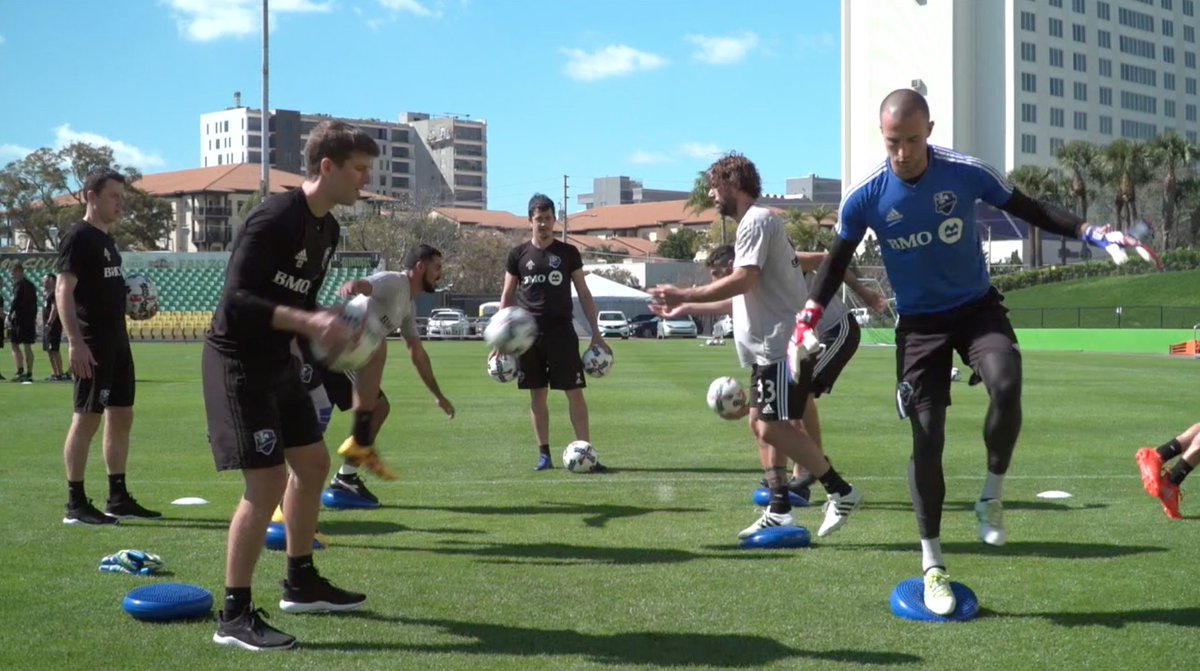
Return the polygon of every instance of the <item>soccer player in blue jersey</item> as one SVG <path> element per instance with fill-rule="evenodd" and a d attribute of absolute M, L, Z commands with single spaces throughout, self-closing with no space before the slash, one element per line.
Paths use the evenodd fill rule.
<path fill-rule="evenodd" d="M 1121 233 L 1090 225 L 1067 211 L 1033 200 L 1016 189 L 1003 174 L 979 159 L 926 143 L 933 128 L 926 99 L 914 90 L 902 89 L 889 93 L 880 106 L 880 126 L 888 158 L 844 195 L 831 254 L 822 264 L 806 306 L 799 314 L 789 353 L 792 370 L 818 349 L 815 329 L 868 228 L 876 234 L 896 299 L 897 409 L 900 418 L 911 421 L 913 443 L 908 479 L 921 541 L 926 607 L 942 616 L 953 612 L 956 606 L 940 545 L 940 526 L 945 490 L 942 462 L 946 409 L 950 402 L 950 371 L 954 351 L 981 376 L 990 396 L 983 432 L 988 456 L 986 478 L 976 509 L 982 542 L 999 547 L 1006 539 L 1001 500 L 1002 487 L 1021 425 L 1022 357 L 1000 293 L 991 284 L 974 221 L 975 200 L 982 200 L 1051 233 L 1082 239 L 1117 256 L 1138 242 Z"/>

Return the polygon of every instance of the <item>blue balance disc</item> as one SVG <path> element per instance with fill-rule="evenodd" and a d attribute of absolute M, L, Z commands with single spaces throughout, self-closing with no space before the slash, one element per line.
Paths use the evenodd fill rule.
<path fill-rule="evenodd" d="M 123 609 L 134 618 L 143 621 L 168 621 L 206 616 L 211 612 L 213 599 L 209 591 L 194 585 L 178 583 L 163 583 L 138 587 L 130 591 L 123 600 Z"/>
<path fill-rule="evenodd" d="M 771 527 L 762 530 L 740 541 L 739 546 L 744 549 L 774 549 L 803 548 L 810 545 L 810 533 L 803 527 Z"/>
<path fill-rule="evenodd" d="M 323 505 L 328 508 L 335 509 L 376 509 L 380 507 L 379 503 L 365 498 L 354 493 L 339 489 L 327 488 L 322 494 L 321 500 Z"/>
<path fill-rule="evenodd" d="M 760 487 L 754 491 L 751 502 L 760 507 L 765 507 L 769 505 L 770 499 L 770 490 L 764 487 Z M 791 505 L 795 507 L 808 507 L 808 501 L 793 492 L 789 491 L 789 500 Z"/>
<path fill-rule="evenodd" d="M 975 594 L 971 589 L 960 583 L 951 581 L 951 589 L 957 601 L 956 609 L 948 616 L 942 616 L 934 613 L 926 608 L 923 602 L 924 586 L 922 578 L 912 578 L 901 581 L 893 590 L 890 597 L 890 604 L 893 614 L 901 618 L 929 622 L 958 622 L 973 619 L 979 612 L 979 603 Z"/>
<path fill-rule="evenodd" d="M 265 547 L 270 550 L 279 551 L 286 551 L 286 533 L 284 524 L 276 522 L 271 522 L 268 527 L 267 534 L 265 540 Z M 314 538 L 312 545 L 314 550 L 326 549 L 324 545 Z"/>

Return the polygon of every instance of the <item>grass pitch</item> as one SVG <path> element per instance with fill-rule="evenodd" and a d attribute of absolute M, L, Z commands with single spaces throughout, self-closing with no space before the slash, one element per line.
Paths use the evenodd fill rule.
<path fill-rule="evenodd" d="M 820 407 L 827 450 L 841 473 L 864 490 L 867 502 L 842 531 L 801 551 L 738 551 L 734 534 L 756 517 L 748 498 L 761 476 L 746 426 L 717 419 L 704 405 L 703 394 L 712 377 L 738 373 L 732 347 L 698 347 L 698 341 L 614 341 L 616 370 L 588 388 L 594 442 L 611 476 L 536 473 L 525 394 L 486 378 L 480 343 L 429 343 L 435 369 L 460 416 L 447 422 L 423 388 L 396 342 L 384 386 L 395 407 L 378 443 L 401 476 L 395 483 L 370 483 L 386 505 L 378 511 L 322 512 L 321 526 L 335 544 L 317 555 L 318 567 L 338 584 L 368 593 L 368 609 L 353 614 L 292 616 L 277 610 L 284 557 L 265 551 L 254 583 L 255 599 L 301 646 L 283 657 L 229 649 L 211 644 L 212 621 L 158 625 L 133 622 L 119 607 L 126 591 L 154 580 L 196 583 L 221 596 L 226 525 L 242 486 L 238 473 L 215 474 L 207 447 L 199 382 L 199 345 L 147 344 L 134 346 L 140 380 L 128 480 L 133 494 L 168 517 L 103 529 L 64 527 L 61 446 L 69 417 L 70 384 L 0 385 L 0 495 L 6 576 L 0 583 L 0 668 L 296 669 L 903 668 L 978 669 L 1175 667 L 1200 626 L 1200 612 L 1191 583 L 1198 556 L 1196 517 L 1171 523 L 1140 487 L 1132 456 L 1136 446 L 1161 444 L 1200 417 L 1200 363 L 1145 355 L 1026 352 L 1025 425 L 1005 490 L 1010 542 L 1000 549 L 978 543 L 972 506 L 982 482 L 984 390 L 955 384 L 945 459 L 949 490 L 942 536 L 951 576 L 976 590 L 984 612 L 970 624 L 936 625 L 898 620 L 887 607 L 894 584 L 920 572 L 916 530 L 904 476 L 910 443 L 908 426 L 893 414 L 893 350 L 864 348 Z M 161 554 L 170 574 L 147 578 L 97 572 L 99 558 L 125 547 Z M 551 429 L 556 454 L 571 438 L 562 394 L 554 394 Z M 88 466 L 88 495 L 101 502 L 107 488 L 98 443 Z M 348 432 L 348 416 L 338 415 L 328 435 L 335 445 Z M 178 508 L 168 502 L 183 496 L 203 496 L 210 505 Z M 1071 492 L 1067 501 L 1041 501 L 1035 494 L 1051 488 Z M 798 510 L 798 521 L 816 531 L 819 509 Z"/>

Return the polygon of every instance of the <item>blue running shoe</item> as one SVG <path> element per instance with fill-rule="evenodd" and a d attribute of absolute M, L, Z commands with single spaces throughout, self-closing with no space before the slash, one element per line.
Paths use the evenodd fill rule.
<path fill-rule="evenodd" d="M 548 454 L 540 454 L 537 464 L 533 470 L 536 471 L 540 471 L 549 470 L 553 468 L 550 455 Z"/>

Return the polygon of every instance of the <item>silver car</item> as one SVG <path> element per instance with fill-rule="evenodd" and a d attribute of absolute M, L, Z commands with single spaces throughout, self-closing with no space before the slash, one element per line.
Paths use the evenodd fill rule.
<path fill-rule="evenodd" d="M 427 337 L 454 338 L 462 338 L 469 335 L 470 324 L 464 312 L 456 309 L 436 309 L 431 313 L 426 326 L 426 333 Z"/>
<path fill-rule="evenodd" d="M 657 337 L 660 339 L 672 337 L 696 337 L 698 334 L 698 329 L 694 321 L 689 317 L 678 317 L 680 318 L 662 319 L 659 320 Z"/>

